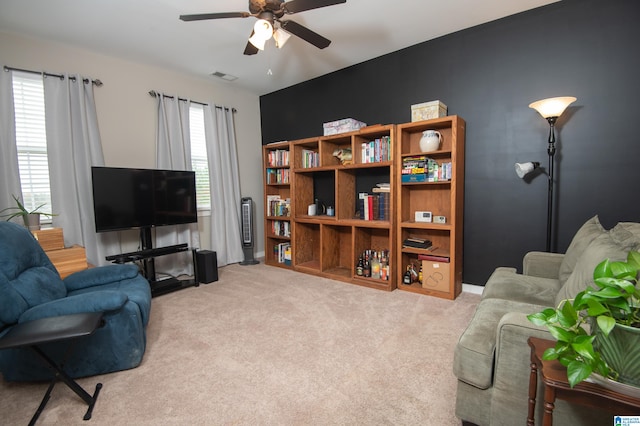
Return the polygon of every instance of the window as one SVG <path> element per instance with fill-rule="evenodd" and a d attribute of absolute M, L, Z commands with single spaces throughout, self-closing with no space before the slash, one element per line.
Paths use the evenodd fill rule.
<path fill-rule="evenodd" d="M 13 87 L 17 151 L 22 194 L 25 208 L 30 211 L 42 206 L 40 211 L 51 212 L 51 197 L 47 150 L 45 118 L 44 93 L 42 75 L 13 71 Z"/>
<path fill-rule="evenodd" d="M 200 210 L 206 210 L 210 209 L 210 196 L 209 177 L 204 125 L 204 109 L 203 105 L 191 103 L 190 107 L 189 116 L 190 126 L 191 156 L 192 168 L 196 174 L 196 186 L 197 208 Z"/>

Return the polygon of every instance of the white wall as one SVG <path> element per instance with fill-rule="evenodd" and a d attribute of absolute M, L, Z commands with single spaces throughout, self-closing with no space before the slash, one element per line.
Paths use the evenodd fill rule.
<path fill-rule="evenodd" d="M 263 254 L 264 246 L 263 201 L 261 162 L 261 140 L 259 99 L 257 95 L 235 88 L 233 83 L 219 82 L 215 77 L 190 75 L 163 68 L 112 57 L 67 45 L 0 32 L 0 57 L 3 65 L 37 71 L 78 74 L 100 80 L 105 84 L 95 89 L 96 106 L 106 166 L 153 168 L 155 164 L 156 101 L 147 93 L 151 90 L 203 102 L 209 102 L 236 108 L 235 120 L 239 157 L 241 195 L 253 198 L 256 205 L 255 233 L 257 255 Z M 201 248 L 210 249 L 207 226 L 200 219 Z M 123 235 L 125 241 L 131 236 Z"/>

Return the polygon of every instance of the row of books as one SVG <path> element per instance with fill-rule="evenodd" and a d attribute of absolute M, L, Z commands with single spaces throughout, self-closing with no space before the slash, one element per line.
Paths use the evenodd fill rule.
<path fill-rule="evenodd" d="M 289 183 L 290 171 L 289 169 L 279 169 L 267 168 L 266 171 L 267 184 L 284 184 Z"/>
<path fill-rule="evenodd" d="M 271 233 L 278 236 L 291 237 L 290 222 L 288 221 L 275 220 L 271 222 Z"/>
<path fill-rule="evenodd" d="M 283 242 L 273 246 L 273 253 L 275 258 L 279 263 L 283 263 L 289 266 L 291 265 L 292 252 L 291 251 L 291 244 L 287 242 Z"/>
<path fill-rule="evenodd" d="M 403 158 L 403 162 L 401 172 L 401 180 L 403 183 L 410 182 L 428 182 L 449 181 L 452 177 L 452 162 L 447 162 L 439 163 L 435 160 L 424 156 L 413 156 Z"/>
<path fill-rule="evenodd" d="M 373 194 L 362 194 L 359 200 L 359 207 L 358 207 L 360 219 L 365 220 L 390 220 L 389 202 L 390 198 L 389 192 L 377 192 Z"/>
<path fill-rule="evenodd" d="M 320 162 L 319 153 L 311 150 L 303 149 L 302 152 L 302 167 L 305 168 L 320 167 Z"/>
<path fill-rule="evenodd" d="M 387 161 L 391 161 L 392 157 L 391 141 L 390 136 L 384 136 L 371 141 L 362 143 L 361 160 L 362 163 L 371 163 Z"/>
<path fill-rule="evenodd" d="M 276 150 L 272 150 L 268 152 L 268 156 L 267 160 L 268 166 L 273 167 L 284 167 L 289 166 L 289 150 L 278 149 Z"/>
<path fill-rule="evenodd" d="M 267 203 L 266 210 L 268 216 L 290 216 L 290 205 L 291 203 L 289 198 L 285 199 L 280 198 L 280 196 L 276 195 L 267 195 Z"/>

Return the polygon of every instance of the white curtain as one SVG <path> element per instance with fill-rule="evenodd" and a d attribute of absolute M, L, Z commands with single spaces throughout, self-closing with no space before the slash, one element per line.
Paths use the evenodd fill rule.
<path fill-rule="evenodd" d="M 59 215 L 53 217 L 54 226 L 63 228 L 66 246 L 77 244 L 85 247 L 88 262 L 95 265 L 106 265 L 105 255 L 120 252 L 119 243 L 114 233 L 99 234 L 95 232 L 91 170 L 91 166 L 103 166 L 104 162 L 95 106 L 93 86 L 90 80 L 85 81 L 76 74 L 75 78 L 50 76 L 44 78 L 45 113 L 50 181 L 53 212 Z"/>
<path fill-rule="evenodd" d="M 204 107 L 205 133 L 210 181 L 211 203 L 211 240 L 212 250 L 217 252 L 217 265 L 221 266 L 242 261 L 243 255 L 241 239 L 240 190 L 239 171 L 233 114 L 230 108 L 208 105 Z"/>
<path fill-rule="evenodd" d="M 21 196 L 21 192 L 17 151 L 15 139 L 15 120 L 12 83 L 12 71 L 0 71 L 0 210 L 9 207 L 15 206 L 15 202 L 11 195 Z"/>
<path fill-rule="evenodd" d="M 157 93 L 157 115 L 156 152 L 156 164 L 159 169 L 180 170 L 192 170 L 191 157 L 189 119 L 189 112 L 190 102 L 167 96 Z M 197 224 L 186 224 L 188 225 L 165 226 L 156 228 L 155 238 L 157 247 L 186 243 L 192 248 L 199 248 L 199 236 Z M 169 256 L 155 258 L 156 271 L 158 275 L 165 274 L 173 276 L 177 276 L 182 274 L 193 275 L 193 264 L 191 252 L 183 252 Z"/>

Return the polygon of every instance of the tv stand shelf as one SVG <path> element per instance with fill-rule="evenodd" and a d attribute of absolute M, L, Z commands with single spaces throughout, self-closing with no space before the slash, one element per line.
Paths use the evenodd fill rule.
<path fill-rule="evenodd" d="M 157 248 L 146 249 L 138 251 L 119 254 L 115 255 L 107 256 L 105 260 L 115 263 L 126 263 L 172 254 L 188 250 L 188 244 L 184 243 L 175 245 Z"/>
<path fill-rule="evenodd" d="M 119 264 L 142 261 L 143 263 L 143 274 L 149 282 L 153 297 L 192 286 L 199 286 L 198 279 L 182 280 L 173 277 L 161 280 L 156 280 L 154 258 L 167 255 L 188 251 L 189 248 L 187 243 L 180 244 L 155 248 L 147 248 L 142 250 L 107 256 L 106 260 Z M 193 264 L 195 265 L 195 257 L 196 249 L 192 249 Z"/>

